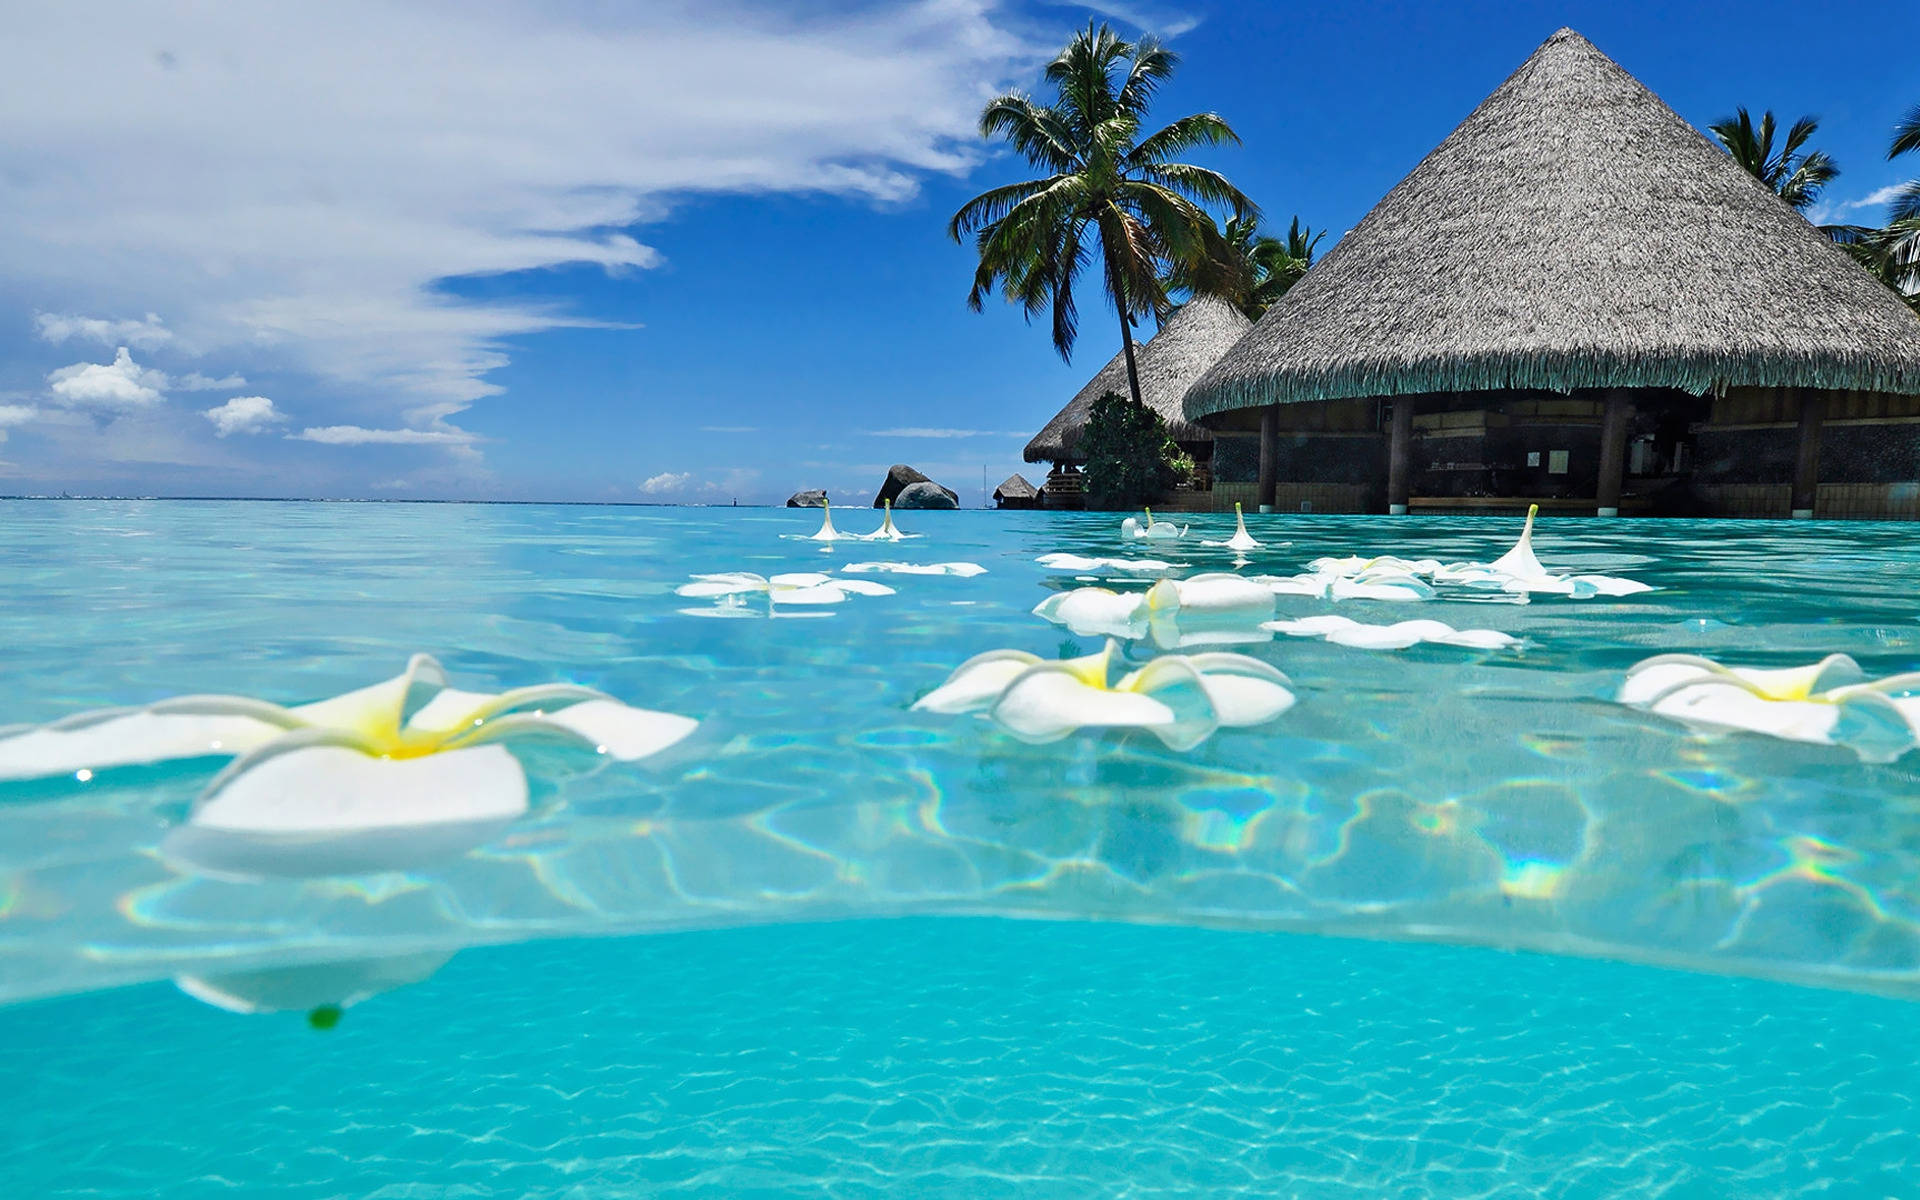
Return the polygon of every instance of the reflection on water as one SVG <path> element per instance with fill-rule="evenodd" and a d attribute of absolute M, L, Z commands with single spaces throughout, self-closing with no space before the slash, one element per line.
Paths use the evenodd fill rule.
<path fill-rule="evenodd" d="M 1284 671 L 1299 702 L 1279 718 L 1176 753 L 1146 732 L 1089 733 L 1029 746 L 984 720 L 911 710 L 974 653 L 1004 647 L 1057 658 L 1061 633 L 1030 610 L 1076 579 L 1034 561 L 1056 551 L 1087 559 L 1129 554 L 1110 516 L 921 512 L 912 542 L 833 547 L 852 560 L 979 563 L 979 576 L 889 575 L 895 594 L 832 607 L 830 621 L 708 621 L 681 612 L 674 591 L 696 573 L 822 571 L 806 513 L 531 507 L 7 502 L 0 530 L 0 643 L 10 647 L 0 724 L 37 722 L 184 693 L 234 693 L 293 705 L 339 694 L 428 649 L 466 686 L 493 691 L 562 679 L 703 724 L 660 762 L 563 770 L 540 745 L 519 753 L 532 784 L 526 814 L 498 829 L 347 865 L 354 873 L 209 873 L 179 840 L 205 772 L 159 764 L 0 785 L 0 999 L 179 977 L 238 1006 L 314 1008 L 360 994 L 339 963 L 423 963 L 469 944 L 861 915 L 979 913 L 1185 923 L 1511 946 L 1906 995 L 1920 994 L 1920 754 L 1873 764 L 1842 748 L 1700 732 L 1611 703 L 1627 666 L 1656 653 L 1683 652 L 1768 668 L 1845 652 L 1876 678 L 1920 667 L 1911 529 L 1883 525 L 1547 521 L 1533 545 L 1548 570 L 1630 576 L 1659 590 L 1629 597 L 1481 604 L 1276 597 L 1282 621 L 1338 613 L 1370 625 L 1420 617 L 1521 639 L 1496 653 L 1422 644 L 1389 653 L 1296 637 L 1235 647 Z M 1257 539 L 1245 573 L 1284 577 L 1320 557 L 1354 553 L 1484 561 L 1512 544 L 1518 522 L 1488 519 L 1252 518 Z M 1189 538 L 1153 544 L 1180 575 L 1231 569 L 1232 559 Z M 1129 671 L 1158 653 L 1150 638 L 1122 648 Z M 1195 518 L 1195 533 L 1224 538 L 1232 518 Z"/>

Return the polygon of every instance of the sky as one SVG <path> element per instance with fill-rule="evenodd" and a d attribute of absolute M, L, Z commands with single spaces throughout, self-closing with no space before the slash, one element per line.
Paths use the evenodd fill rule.
<path fill-rule="evenodd" d="M 1153 118 L 1217 111 L 1244 141 L 1197 158 L 1226 172 L 1281 228 L 1296 213 L 1333 243 L 1550 34 L 1571 24 L 1700 127 L 1743 106 L 1822 119 L 1816 140 L 1843 168 L 1814 219 L 1875 223 L 1889 186 L 1920 174 L 1920 160 L 1886 161 L 1891 126 L 1920 100 L 1920 78 L 1902 54 L 1862 53 L 1862 42 L 1903 47 L 1920 39 L 1920 5 L 1650 0 L 1255 3 L 1118 0 L 1095 8 L 1039 0 L 414 2 L 339 0 L 323 5 L 93 4 L 11 5 L 0 62 L 0 493 L 775 504 L 802 487 L 867 504 L 891 462 L 911 463 L 974 504 L 1017 469 L 1024 443 L 1119 347 L 1114 314 L 1088 307 L 1071 364 L 1054 353 L 1047 330 L 999 301 L 968 311 L 972 251 L 946 238 L 947 219 L 973 193 L 1029 175 L 1022 161 L 976 137 L 977 112 L 995 93 L 1039 88 L 1038 69 L 1090 16 L 1165 39 L 1183 59 Z"/>

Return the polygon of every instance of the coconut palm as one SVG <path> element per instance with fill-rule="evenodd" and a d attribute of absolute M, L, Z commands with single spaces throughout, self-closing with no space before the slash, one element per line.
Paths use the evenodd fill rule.
<path fill-rule="evenodd" d="M 1209 112 L 1182 117 L 1142 137 L 1148 102 L 1177 66 L 1178 57 L 1150 37 L 1126 42 L 1107 26 L 1089 24 L 1046 69 L 1044 78 L 1056 94 L 1050 104 L 1012 93 L 990 101 L 980 116 L 982 137 L 1003 138 L 1044 176 L 992 189 L 967 202 L 952 218 L 948 232 L 957 241 L 974 234 L 980 261 L 967 302 L 976 312 L 996 287 L 1031 318 L 1050 308 L 1053 344 L 1068 361 L 1078 332 L 1077 286 L 1081 273 L 1096 257 L 1102 269 L 1102 290 L 1118 313 L 1132 399 L 1141 402 L 1131 329 L 1136 318 L 1169 309 L 1164 281 L 1172 264 L 1198 262 L 1214 224 L 1205 205 L 1225 209 L 1241 220 L 1257 216 L 1257 208 L 1219 172 L 1174 160 L 1188 150 L 1240 141 L 1224 119 Z"/>
<path fill-rule="evenodd" d="M 1302 225 L 1295 216 L 1284 239 L 1260 234 L 1256 219 L 1231 218 L 1222 231 L 1208 231 L 1206 255 L 1197 263 L 1174 263 L 1166 281 L 1166 291 L 1225 298 L 1251 319 L 1256 320 L 1305 274 L 1311 265 L 1322 234 Z"/>
<path fill-rule="evenodd" d="M 1736 162 L 1796 210 L 1804 210 L 1815 202 L 1823 188 L 1840 173 L 1837 164 L 1823 151 L 1803 149 L 1818 127 L 1817 117 L 1802 117 L 1792 125 L 1777 152 L 1774 146 L 1776 126 L 1773 112 L 1765 111 L 1757 127 L 1744 106 L 1732 118 L 1724 118 L 1708 127 L 1710 132 Z"/>
<path fill-rule="evenodd" d="M 1920 177 L 1901 184 L 1892 199 L 1888 223 L 1874 238 L 1883 263 L 1882 277 L 1916 309 L 1920 312 Z M 1889 161 L 1911 152 L 1920 154 L 1920 104 L 1908 111 L 1898 124 L 1888 154 Z"/>

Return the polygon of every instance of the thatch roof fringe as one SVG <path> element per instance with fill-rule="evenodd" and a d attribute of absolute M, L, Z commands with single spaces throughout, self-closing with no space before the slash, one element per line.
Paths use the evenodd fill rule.
<path fill-rule="evenodd" d="M 1211 431 L 1188 420 L 1180 407 L 1187 388 L 1250 328 L 1252 323 L 1232 305 L 1214 298 L 1193 299 L 1173 313 L 1151 339 L 1136 346 L 1135 355 L 1143 402 L 1163 416 L 1175 441 L 1211 441 Z M 1094 402 L 1110 391 L 1124 396 L 1129 393 L 1124 351 L 1115 355 L 1028 444 L 1023 455 L 1027 462 L 1079 461 L 1078 445 Z"/>
<path fill-rule="evenodd" d="M 1675 388 L 1702 394 L 1749 386 L 1920 393 L 1920 323 L 1888 290 L 1613 61 L 1571 29 L 1553 35 L 1397 186 L 1188 391 L 1182 410 L 1190 420 L 1233 409 L 1329 399 L 1506 389 Z"/>

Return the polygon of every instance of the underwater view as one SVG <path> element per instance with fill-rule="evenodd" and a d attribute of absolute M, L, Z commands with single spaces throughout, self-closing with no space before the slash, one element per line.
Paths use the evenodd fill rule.
<path fill-rule="evenodd" d="M 0 504 L 0 646 L 0 1040 L 8 1195 L 545 1196 L 1907 1196 L 1920 1176 L 1920 786 L 1920 630 L 1911 527 L 1876 523 L 1611 520 L 1293 516 L 912 512 L 480 505 L 19 501 Z"/>

